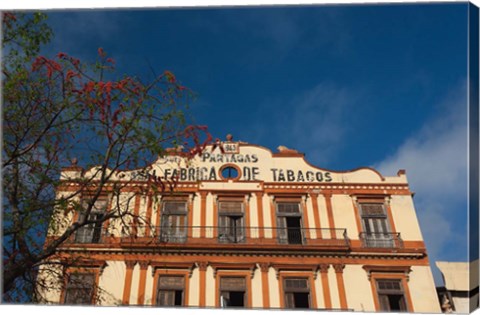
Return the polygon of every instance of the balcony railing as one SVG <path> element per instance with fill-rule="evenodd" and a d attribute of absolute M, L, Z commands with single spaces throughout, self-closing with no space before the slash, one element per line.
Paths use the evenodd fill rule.
<path fill-rule="evenodd" d="M 403 241 L 400 236 L 400 233 L 372 233 L 362 232 L 359 236 L 360 239 L 364 248 L 403 248 Z"/>
<path fill-rule="evenodd" d="M 68 243 L 87 244 L 100 244 L 108 242 L 133 243 L 164 244 L 206 245 L 211 244 L 223 245 L 232 244 L 240 246 L 257 245 L 282 245 L 282 247 L 291 245 L 306 246 L 349 247 L 349 240 L 347 236 L 346 229 L 332 229 L 324 228 L 320 229 L 308 228 L 278 228 L 256 227 L 245 227 L 241 226 L 229 227 L 213 226 L 207 227 L 193 226 L 171 227 L 161 227 L 131 226 L 123 229 L 110 227 L 107 231 L 102 229 L 100 237 L 98 231 L 91 236 L 96 235 L 96 237 L 88 238 L 83 237 L 80 242 L 78 238 L 73 237 Z"/>

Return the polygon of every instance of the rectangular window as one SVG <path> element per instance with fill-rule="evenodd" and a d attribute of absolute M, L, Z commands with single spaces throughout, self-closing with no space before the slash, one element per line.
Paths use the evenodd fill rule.
<path fill-rule="evenodd" d="M 383 203 L 361 203 L 360 205 L 362 221 L 364 231 L 363 236 L 364 246 L 369 247 L 383 247 L 385 248 L 394 247 L 394 242 L 393 235 L 390 231 L 388 220 Z"/>
<path fill-rule="evenodd" d="M 393 311 L 407 311 L 406 301 L 402 285 L 401 280 L 393 279 L 376 279 L 377 292 L 379 300 L 381 311 L 385 311 L 389 312 Z"/>
<path fill-rule="evenodd" d="M 161 241 L 166 242 L 170 242 L 181 243 L 186 241 L 187 235 L 187 202 L 183 201 L 167 201 L 163 203 L 162 216 L 161 237 Z"/>
<path fill-rule="evenodd" d="M 75 273 L 70 275 L 65 289 L 65 293 L 64 304 L 73 305 L 87 305 L 92 304 L 93 300 L 93 296 L 95 284 L 95 275 L 92 273 Z"/>
<path fill-rule="evenodd" d="M 158 280 L 157 305 L 162 306 L 184 306 L 184 290 L 185 278 L 182 276 L 160 276 Z"/>
<path fill-rule="evenodd" d="M 302 278 L 285 278 L 284 281 L 285 306 L 285 307 L 289 309 L 300 308 L 310 308 L 310 291 L 309 286 L 308 279 Z"/>
<path fill-rule="evenodd" d="M 283 244 L 303 244 L 303 239 L 301 215 L 301 206 L 299 202 L 280 202 L 276 204 L 277 214 L 277 227 L 279 242 Z"/>
<path fill-rule="evenodd" d="M 103 197 L 99 197 L 94 203 L 90 213 L 87 218 L 87 221 L 93 221 L 93 222 L 83 226 L 78 229 L 75 236 L 75 241 L 78 243 L 99 243 L 101 240 L 102 232 L 102 228 L 103 222 L 100 221 L 104 215 L 107 210 L 108 199 Z M 80 212 L 79 215 L 78 222 L 83 222 L 87 216 L 85 212 Z M 90 200 L 84 199 L 82 203 L 83 210 L 87 208 Z"/>
<path fill-rule="evenodd" d="M 235 307 L 245 307 L 247 303 L 246 302 L 246 279 L 243 277 L 220 277 L 220 304 L 222 308 Z"/>
<path fill-rule="evenodd" d="M 239 243 L 245 241 L 245 223 L 243 206 L 243 202 L 229 201 L 220 201 L 218 204 L 219 226 L 219 241 L 225 243 Z"/>

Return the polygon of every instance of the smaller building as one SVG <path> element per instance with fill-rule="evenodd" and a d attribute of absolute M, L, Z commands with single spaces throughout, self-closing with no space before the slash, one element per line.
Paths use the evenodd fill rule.
<path fill-rule="evenodd" d="M 436 262 L 437 267 L 441 271 L 444 283 L 444 287 L 438 287 L 437 290 L 441 307 L 444 313 L 469 313 L 479 307 L 479 277 L 478 268 L 479 260 L 468 263 L 466 262 Z"/>

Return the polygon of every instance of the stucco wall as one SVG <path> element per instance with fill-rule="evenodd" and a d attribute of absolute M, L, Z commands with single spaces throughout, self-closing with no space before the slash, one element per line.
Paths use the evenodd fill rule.
<path fill-rule="evenodd" d="M 408 283 L 412 300 L 414 311 L 415 312 L 434 313 L 441 312 L 440 306 L 437 295 L 432 274 L 429 266 L 413 266 L 409 277 L 410 279 Z"/>
<path fill-rule="evenodd" d="M 324 290 L 322 286 L 321 280 L 321 276 L 320 272 L 317 272 L 317 277 L 314 282 L 315 287 L 316 295 L 317 308 L 321 309 L 325 308 L 324 294 Z"/>
<path fill-rule="evenodd" d="M 347 234 L 350 239 L 358 239 L 359 232 L 357 226 L 355 216 L 356 215 L 353 206 L 351 197 L 347 195 L 333 195 L 331 199 L 333 216 L 336 229 L 337 228 L 347 228 Z"/>
<path fill-rule="evenodd" d="M 215 299 L 216 294 L 215 283 L 215 279 L 213 276 L 213 268 L 209 266 L 208 267 L 206 273 L 206 285 L 205 289 L 206 295 L 206 306 L 209 307 L 215 307 L 216 302 Z"/>
<path fill-rule="evenodd" d="M 122 261 L 106 261 L 107 264 L 101 275 L 99 280 L 100 294 L 100 301 L 101 305 L 120 305 L 122 301 L 123 292 L 126 269 L 125 263 Z"/>
<path fill-rule="evenodd" d="M 261 271 L 258 267 L 254 272 L 254 276 L 252 280 L 251 279 L 252 292 L 251 296 L 252 296 L 251 306 L 255 308 L 261 308 L 263 305 L 263 295 L 262 286 Z"/>
<path fill-rule="evenodd" d="M 331 266 L 328 270 L 328 279 L 330 291 L 331 296 L 332 308 L 336 309 L 340 309 L 341 308 L 337 282 L 335 271 Z"/>
<path fill-rule="evenodd" d="M 132 305 L 137 305 L 138 294 L 138 290 L 140 277 L 140 267 L 137 263 L 134 267 L 132 275 L 132 280 L 130 296 L 129 304 Z"/>
<path fill-rule="evenodd" d="M 343 276 L 344 280 L 346 296 L 348 308 L 357 311 L 374 312 L 375 308 L 370 281 L 368 279 L 366 271 L 362 267 L 362 265 L 346 265 L 343 272 Z"/>
<path fill-rule="evenodd" d="M 198 268 L 193 269 L 193 270 L 191 278 L 187 279 L 188 282 L 189 280 L 189 300 L 185 302 L 187 302 L 189 306 L 198 306 L 199 304 L 199 290 L 200 292 L 199 283 L 199 277 L 200 273 Z"/>
<path fill-rule="evenodd" d="M 420 229 L 415 211 L 414 205 L 411 196 L 399 195 L 393 195 L 391 198 L 390 205 L 393 218 L 396 229 L 396 231 L 401 233 L 401 238 L 408 241 L 410 240 L 414 240 L 418 241 L 423 239 Z"/>
<path fill-rule="evenodd" d="M 41 281 L 46 285 L 43 288 L 39 286 L 37 288 L 41 294 L 44 300 L 41 302 L 47 304 L 53 304 L 60 303 L 60 299 L 62 290 L 62 283 L 63 279 L 62 276 L 63 272 L 63 268 L 61 265 L 53 264 L 47 264 L 39 266 L 39 281 Z"/>
<path fill-rule="evenodd" d="M 276 274 L 274 268 L 270 268 L 268 273 L 270 292 L 269 290 L 270 296 L 270 306 L 273 308 L 280 308 L 279 284 L 279 280 L 276 278 Z"/>

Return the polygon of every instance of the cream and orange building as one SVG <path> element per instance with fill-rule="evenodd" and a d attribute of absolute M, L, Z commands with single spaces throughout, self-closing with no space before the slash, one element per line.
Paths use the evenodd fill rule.
<path fill-rule="evenodd" d="M 66 259 L 72 263 L 50 265 L 64 275 L 61 285 L 44 293 L 49 302 L 64 304 L 143 305 L 206 307 L 297 308 L 373 311 L 441 312 L 425 246 L 405 172 L 401 170 L 396 176 L 386 177 L 370 167 L 341 172 L 324 169 L 309 164 L 302 153 L 283 147 L 275 152 L 263 147 L 233 140 L 230 136 L 223 144 L 223 154 L 217 147 L 187 162 L 174 154 L 159 159 L 148 168 L 116 173 L 98 199 L 90 216 L 92 220 L 115 208 L 124 209 L 133 215 L 83 227 L 57 250 L 56 263 Z M 74 166 L 64 169 L 62 176 L 63 184 L 58 192 L 59 198 L 78 190 L 75 179 L 91 176 L 95 169 L 86 170 Z M 54 238 L 71 224 L 83 218 L 81 211 L 64 211 L 56 215 L 63 216 L 62 221 L 50 230 L 49 238 Z M 149 189 L 152 179 L 160 185 L 173 176 L 179 180 L 174 186 L 156 190 Z M 91 196 L 85 193 L 76 197 L 79 205 Z M 40 277 L 51 277 L 40 270 Z M 113 192 L 122 183 L 121 191 Z"/>

